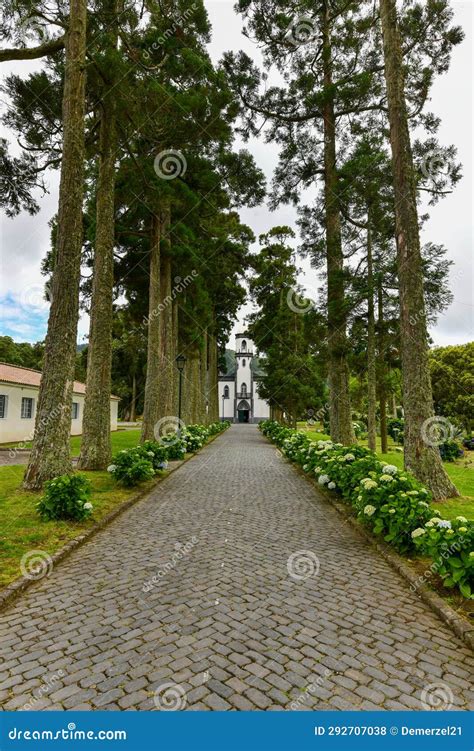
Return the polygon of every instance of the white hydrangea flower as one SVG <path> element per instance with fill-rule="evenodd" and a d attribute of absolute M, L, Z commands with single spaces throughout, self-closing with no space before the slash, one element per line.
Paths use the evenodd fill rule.
<path fill-rule="evenodd" d="M 429 508 L 429 504 L 423 501 L 419 501 L 418 504 L 420 506 L 427 508 Z"/>
<path fill-rule="evenodd" d="M 398 468 L 394 465 L 387 464 L 382 467 L 382 472 L 385 474 L 394 475 L 398 472 Z"/>
<path fill-rule="evenodd" d="M 465 517 L 461 516 L 457 516 L 456 519 L 458 521 L 465 523 L 467 523 L 467 519 Z"/>
<path fill-rule="evenodd" d="M 461 526 L 463 527 L 459 527 L 459 532 L 463 533 L 467 532 L 467 527 Z"/>
<path fill-rule="evenodd" d="M 116 465 L 112 464 L 107 467 L 107 472 L 111 473 L 115 471 L 116 469 Z"/>
<path fill-rule="evenodd" d="M 392 482 L 393 480 L 392 476 L 387 474 L 382 474 L 379 478 L 380 481 L 385 482 Z"/>
<path fill-rule="evenodd" d="M 378 487 L 377 482 L 369 478 L 364 478 L 361 482 L 362 486 L 367 490 L 369 490 Z"/>
<path fill-rule="evenodd" d="M 85 502 L 83 508 L 86 510 L 92 510 L 93 506 L 92 503 L 88 502 Z"/>
<path fill-rule="evenodd" d="M 438 519 L 437 525 L 439 528 L 443 528 L 450 529 L 451 527 L 451 522 L 447 520 L 444 520 L 440 519 L 439 521 Z"/>
<path fill-rule="evenodd" d="M 412 491 L 407 491 L 407 495 L 410 496 L 416 496 L 418 495 L 418 491 L 416 490 L 410 490 Z"/>
<path fill-rule="evenodd" d="M 422 528 L 417 528 L 411 533 L 411 537 L 414 539 L 421 536 L 425 534 L 425 530 Z"/>
<path fill-rule="evenodd" d="M 434 527 L 434 523 L 432 521 L 428 521 L 427 523 L 426 521 L 425 527 L 433 528 Z"/>
<path fill-rule="evenodd" d="M 345 455 L 344 458 L 345 461 L 353 461 L 355 460 L 355 456 L 351 453 L 349 453 Z"/>
<path fill-rule="evenodd" d="M 364 514 L 368 515 L 366 516 L 371 516 L 375 513 L 376 509 L 375 507 L 369 504 L 364 507 Z"/>
<path fill-rule="evenodd" d="M 396 512 L 396 510 L 392 508 L 390 510 L 389 508 L 389 513 L 391 514 L 395 514 Z"/>
<path fill-rule="evenodd" d="M 330 482 L 330 479 L 328 475 L 324 474 L 318 478 L 318 483 L 321 485 L 325 485 L 325 484 Z"/>
<path fill-rule="evenodd" d="M 332 481 L 328 483 L 328 489 L 332 490 L 336 488 L 336 483 Z"/>

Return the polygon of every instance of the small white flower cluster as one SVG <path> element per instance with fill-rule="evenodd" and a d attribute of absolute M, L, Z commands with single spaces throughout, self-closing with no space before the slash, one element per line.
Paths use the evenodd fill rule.
<path fill-rule="evenodd" d="M 368 516 L 372 516 L 375 513 L 376 509 L 373 505 L 372 505 L 369 504 L 364 507 L 364 514 Z"/>
<path fill-rule="evenodd" d="M 378 483 L 370 478 L 365 478 L 361 481 L 361 485 L 365 488 L 363 489 L 369 490 L 378 487 Z"/>
<path fill-rule="evenodd" d="M 398 470 L 398 469 L 395 465 L 385 464 L 387 465 L 383 465 L 382 470 L 383 474 L 389 475 L 393 475 L 397 474 Z"/>

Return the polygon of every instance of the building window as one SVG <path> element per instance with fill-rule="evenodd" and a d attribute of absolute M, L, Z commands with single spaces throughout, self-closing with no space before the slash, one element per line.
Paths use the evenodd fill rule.
<path fill-rule="evenodd" d="M 241 386 L 241 394 L 243 397 L 247 395 L 247 387 L 245 383 L 244 382 Z"/>
<path fill-rule="evenodd" d="M 26 419 L 31 419 L 33 416 L 33 406 L 34 402 L 33 398 L 27 397 L 22 397 L 21 408 L 21 418 Z"/>
<path fill-rule="evenodd" d="M 229 387 L 226 385 L 224 388 L 224 398 L 229 398 Z"/>
<path fill-rule="evenodd" d="M 73 420 L 78 419 L 79 415 L 79 403 L 77 402 L 72 402 L 72 418 Z"/>
<path fill-rule="evenodd" d="M 6 417 L 7 409 L 7 396 L 5 395 L 0 395 L 0 419 L 2 419 Z"/>
<path fill-rule="evenodd" d="M 242 362 L 243 367 L 247 366 L 246 365 L 246 361 L 244 358 Z"/>
<path fill-rule="evenodd" d="M 246 352 L 247 348 L 247 345 L 246 340 L 244 340 L 242 341 L 241 350 L 242 352 Z"/>

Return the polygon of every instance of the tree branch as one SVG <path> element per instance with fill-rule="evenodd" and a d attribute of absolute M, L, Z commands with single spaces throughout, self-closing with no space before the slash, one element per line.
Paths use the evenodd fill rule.
<path fill-rule="evenodd" d="M 55 39 L 33 48 L 12 48 L 0 49 L 0 62 L 3 62 L 13 60 L 26 60 L 39 58 L 53 54 L 64 48 L 65 42 L 65 37 L 63 36 Z"/>

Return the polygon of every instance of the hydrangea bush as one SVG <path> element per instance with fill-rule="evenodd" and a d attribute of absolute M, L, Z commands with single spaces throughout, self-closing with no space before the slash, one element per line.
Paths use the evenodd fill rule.
<path fill-rule="evenodd" d="M 264 421 L 259 426 L 262 432 L 278 445 L 287 457 L 300 465 L 305 472 L 315 477 L 321 486 L 339 494 L 343 500 L 350 503 L 363 523 L 402 553 L 410 553 L 417 550 L 433 559 L 435 568 L 448 587 L 457 586 L 465 597 L 471 597 L 474 589 L 474 523 L 461 517 L 452 522 L 439 518 L 439 512 L 431 509 L 429 492 L 408 472 L 379 460 L 375 454 L 367 448 L 356 445 L 348 447 L 329 441 L 313 441 L 306 435 L 272 421 Z"/>
<path fill-rule="evenodd" d="M 93 506 L 89 499 L 91 492 L 91 482 L 82 474 L 61 475 L 45 483 L 45 493 L 36 506 L 38 512 L 43 520 L 60 520 L 81 521 L 86 519 L 92 514 Z"/>
<path fill-rule="evenodd" d="M 461 515 L 450 521 L 441 519 L 438 512 L 434 510 L 435 516 L 430 516 L 423 526 L 419 527 L 412 532 L 412 537 L 416 546 L 421 553 L 432 558 L 436 572 L 442 577 L 444 585 L 449 588 L 457 586 L 465 598 L 472 598 L 474 589 L 474 524 Z"/>
<path fill-rule="evenodd" d="M 168 467 L 168 461 L 183 459 L 186 453 L 198 451 L 209 437 L 223 431 L 231 424 L 227 420 L 206 426 L 198 425 L 187 426 L 179 437 L 175 434 L 166 435 L 159 441 L 148 440 L 133 448 L 122 450 L 115 455 L 108 470 L 113 477 L 123 485 L 130 487 L 150 479 L 158 472 L 164 470 Z"/>
<path fill-rule="evenodd" d="M 153 452 L 143 452 L 142 446 L 130 449 L 119 451 L 113 458 L 112 463 L 107 469 L 119 483 L 127 487 L 132 487 L 144 481 L 149 480 L 156 474 L 153 465 Z M 144 453 L 149 454 L 148 458 L 144 458 Z"/>

